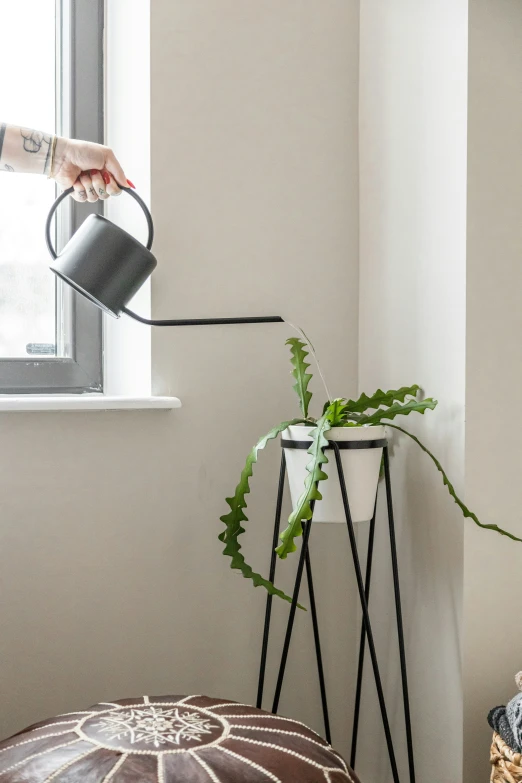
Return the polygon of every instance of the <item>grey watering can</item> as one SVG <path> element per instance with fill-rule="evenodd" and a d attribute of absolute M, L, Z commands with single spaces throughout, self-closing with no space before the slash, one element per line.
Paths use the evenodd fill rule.
<path fill-rule="evenodd" d="M 146 319 L 128 309 L 127 305 L 157 266 L 157 261 L 151 251 L 154 234 L 153 221 L 147 206 L 138 194 L 132 189 L 123 186 L 122 190 L 134 198 L 143 210 L 148 226 L 148 238 L 146 247 L 120 227 L 101 215 L 90 214 L 64 247 L 60 254 L 56 253 L 51 238 L 51 226 L 53 217 L 60 203 L 73 192 L 73 187 L 65 191 L 55 200 L 47 218 L 45 231 L 47 247 L 53 259 L 50 268 L 59 278 L 108 314 L 117 318 L 123 313 L 145 324 L 163 326 L 283 322 L 281 316 L 268 316 L 229 318 L 157 320 Z"/>

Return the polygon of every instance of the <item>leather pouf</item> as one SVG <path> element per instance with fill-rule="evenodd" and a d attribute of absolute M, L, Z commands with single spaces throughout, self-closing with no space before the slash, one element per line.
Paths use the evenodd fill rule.
<path fill-rule="evenodd" d="M 87 711 L 67 714 L 34 725 L 0 744 L 0 783 L 150 783 L 293 783 L 356 783 L 356 778 L 339 755 L 321 738 L 303 724 L 237 703 L 200 696 L 167 696 L 163 697 L 143 697 L 96 705 Z"/>

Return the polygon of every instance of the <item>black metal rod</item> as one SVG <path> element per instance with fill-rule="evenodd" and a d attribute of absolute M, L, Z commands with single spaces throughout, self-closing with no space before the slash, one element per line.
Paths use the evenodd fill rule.
<path fill-rule="evenodd" d="M 410 710 L 406 660 L 402 613 L 397 553 L 391 483 L 388 447 L 383 451 L 384 459 L 384 466 L 389 528 L 392 567 L 397 624 L 401 673 L 405 722 L 410 783 L 415 783 L 415 772 L 411 718 Z"/>
<path fill-rule="evenodd" d="M 362 684 L 366 639 L 366 626 L 363 618 L 361 625 L 358 665 L 353 724 L 350 762 L 350 766 L 355 769 L 360 711 L 362 692 Z M 370 524 L 368 542 L 365 583 L 365 594 L 367 605 L 369 602 L 373 554 L 375 529 L 376 512 L 376 503 Z"/>
<path fill-rule="evenodd" d="M 365 595 L 365 590 L 360 563 L 358 555 L 356 539 L 349 504 L 341 458 L 340 451 L 335 441 L 331 441 L 335 455 L 343 503 L 349 536 L 361 605 L 365 624 L 368 643 L 383 725 L 394 783 L 400 783 L 398 771 L 384 695 L 368 608 Z"/>
<path fill-rule="evenodd" d="M 296 576 L 290 611 L 287 626 L 282 654 L 275 691 L 272 712 L 276 713 L 278 709 L 289 650 L 299 595 L 302 577 L 310 535 L 312 527 L 312 520 L 303 528 L 303 541 Z M 311 504 L 313 514 L 313 506 L 315 502 L 313 500 Z"/>
<path fill-rule="evenodd" d="M 278 543 L 283 497 L 286 467 L 286 459 L 284 450 L 282 450 L 281 462 L 276 507 L 274 528 L 271 554 L 269 579 L 272 584 L 275 579 L 276 563 L 277 557 L 275 549 Z M 262 648 L 256 705 L 258 709 L 262 709 L 263 694 L 266 669 L 268 646 L 271 620 L 272 602 L 273 596 L 267 592 Z"/>
<path fill-rule="evenodd" d="M 243 324 L 266 323 L 280 323 L 285 322 L 283 318 L 279 316 L 242 317 L 230 318 L 187 319 L 149 319 L 141 316 L 125 307 L 122 310 L 126 315 L 143 324 L 154 326 L 179 326 L 212 325 Z"/>
<path fill-rule="evenodd" d="M 335 441 L 341 450 L 363 450 L 383 448 L 387 445 L 387 439 L 371 439 L 373 440 L 349 441 Z M 281 447 L 285 449 L 300 450 L 308 450 L 310 447 L 310 441 L 300 441 L 284 439 L 281 439 Z M 332 445 L 324 447 L 324 451 L 332 448 Z"/>
<path fill-rule="evenodd" d="M 310 556 L 309 548 L 307 548 L 305 562 L 312 620 L 317 662 L 318 673 L 322 706 L 325 730 L 325 737 L 328 743 L 331 744 L 331 735 L 324 672 L 317 614 Z M 306 525 L 310 526 L 313 522 L 309 521 Z"/>

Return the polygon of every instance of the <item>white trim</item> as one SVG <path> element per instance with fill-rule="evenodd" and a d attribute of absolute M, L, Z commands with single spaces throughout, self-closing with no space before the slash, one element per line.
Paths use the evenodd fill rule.
<path fill-rule="evenodd" d="M 309 726 L 295 719 L 284 717 L 278 714 L 270 714 L 256 708 L 251 709 L 256 711 L 249 715 L 239 714 L 219 714 L 219 717 L 230 719 L 245 720 L 256 719 L 285 721 L 304 728 L 311 733 L 318 737 L 317 733 L 312 730 Z M 256 728 L 262 728 L 260 725 Z M 237 705 L 240 706 L 248 706 L 246 705 Z M 224 705 L 216 705 L 220 707 Z"/>
<path fill-rule="evenodd" d="M 81 761 L 93 753 L 98 751 L 98 748 L 94 747 L 89 750 L 80 756 L 72 759 L 64 763 L 60 768 L 53 772 L 50 776 L 45 779 L 44 783 L 50 783 L 54 780 L 65 771 L 77 763 Z"/>
<path fill-rule="evenodd" d="M 227 748 L 219 746 L 219 750 L 224 753 L 233 757 L 247 765 L 263 773 L 267 777 L 275 783 L 282 783 L 282 781 L 275 775 L 261 765 Z"/>
<path fill-rule="evenodd" d="M 20 760 L 16 763 L 5 769 L 0 772 L 0 777 L 35 759 L 49 754 L 55 751 L 63 749 L 77 744 L 82 741 L 78 739 L 71 742 L 53 747 L 43 751 L 35 753 Z"/>
<path fill-rule="evenodd" d="M 150 0 L 105 0 L 105 134 L 106 144 L 115 150 L 127 175 L 135 185 L 139 194 L 150 207 L 151 186 L 150 175 Z M 104 314 L 104 390 L 106 394 L 147 397 L 152 394 L 151 328 L 126 317 L 115 319 Z M 106 216 L 144 243 L 147 235 L 145 219 L 135 201 L 123 193 L 121 197 L 108 199 L 104 206 Z M 151 316 L 151 296 L 150 281 L 146 281 L 131 303 L 131 308 L 144 317 Z M 170 394 L 170 389 L 162 389 L 163 393 Z"/>
<path fill-rule="evenodd" d="M 102 782 L 103 783 L 108 783 L 115 775 L 117 771 L 118 771 L 128 758 L 128 754 L 123 754 L 117 761 Z"/>
<path fill-rule="evenodd" d="M 112 396 L 100 394 L 66 395 L 25 395 L 21 396 L 0 394 L 0 412 L 39 412 L 48 411 L 52 412 L 63 411 L 99 411 L 122 410 L 169 410 L 181 407 L 181 401 L 176 397 L 138 397 Z"/>
<path fill-rule="evenodd" d="M 209 776 L 209 777 L 213 783 L 222 783 L 212 769 L 208 766 L 206 762 L 198 756 L 194 749 L 188 751 L 191 756 L 196 760 Z"/>
<path fill-rule="evenodd" d="M 299 759 L 304 762 L 318 769 L 336 772 L 346 775 L 344 769 L 336 767 L 328 767 L 315 761 L 300 753 L 284 746 L 273 743 L 269 743 L 259 740 L 252 739 L 245 737 L 231 737 L 240 742 L 244 742 L 258 746 L 272 749 L 281 752 Z M 329 751 L 330 750 L 326 745 L 325 750 Z"/>
<path fill-rule="evenodd" d="M 158 783 L 165 783 L 164 770 L 164 754 L 160 753 L 157 758 L 157 777 Z"/>
<path fill-rule="evenodd" d="M 303 739 L 326 751 L 331 752 L 332 748 L 326 741 L 319 738 L 321 741 L 309 737 L 302 733 L 275 728 L 270 728 L 256 725 L 254 726 L 231 724 L 231 737 L 235 739 L 244 739 L 244 736 L 233 733 L 237 730 L 257 732 L 258 734 L 262 732 L 268 732 L 293 736 Z"/>
<path fill-rule="evenodd" d="M 78 724 L 75 731 L 81 739 L 97 745 L 101 748 L 126 754 L 156 756 L 161 755 L 174 755 L 188 752 L 194 748 L 165 749 L 158 751 L 123 748 L 103 743 L 84 733 L 83 728 L 84 724 L 93 719 L 97 720 L 105 715 L 118 711 L 125 711 L 136 708 L 143 708 L 143 703 L 138 702 L 129 704 L 120 704 L 115 708 L 87 713 L 87 717 L 83 718 Z M 219 745 L 230 736 L 231 727 L 228 721 L 209 711 L 208 708 L 186 705 L 183 700 L 175 702 L 155 702 L 149 705 L 154 708 L 165 707 L 175 707 L 182 705 L 198 713 L 202 713 L 220 723 L 223 729 L 221 735 L 208 743 L 202 743 L 194 749 L 198 750 L 221 746 Z"/>
<path fill-rule="evenodd" d="M 61 732 L 44 734 L 21 741 L 8 746 L 4 748 L 0 749 L 0 754 L 4 753 L 15 748 L 39 741 L 51 738 L 62 736 L 69 734 L 75 733 L 75 729 L 74 728 Z M 55 723 L 50 725 L 56 725 Z M 79 721 L 74 721 L 77 723 Z"/>

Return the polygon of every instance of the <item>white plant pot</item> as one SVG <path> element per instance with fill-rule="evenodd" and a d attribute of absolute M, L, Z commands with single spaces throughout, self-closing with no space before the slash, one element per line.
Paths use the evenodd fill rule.
<path fill-rule="evenodd" d="M 378 485 L 383 448 L 340 449 L 340 453 L 353 523 L 367 521 L 372 519 Z M 319 490 L 323 499 L 316 502 L 313 517 L 314 522 L 346 523 L 334 451 L 330 449 L 325 452 L 329 461 L 322 466 L 329 479 L 319 482 Z M 304 489 L 305 480 L 308 474 L 306 467 L 311 458 L 305 449 L 284 448 L 285 452 L 292 506 L 294 510 Z M 326 433 L 326 439 L 333 441 L 370 441 L 383 439 L 387 436 L 385 426 L 367 426 L 365 427 L 334 427 Z M 282 440 L 304 441 L 311 442 L 311 428 L 305 424 L 288 427 L 282 434 Z"/>

